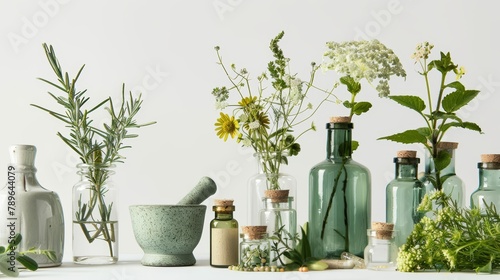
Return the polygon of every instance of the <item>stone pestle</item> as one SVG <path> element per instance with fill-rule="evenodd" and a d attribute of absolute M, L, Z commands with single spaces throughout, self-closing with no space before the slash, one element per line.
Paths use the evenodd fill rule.
<path fill-rule="evenodd" d="M 195 187 L 184 197 L 177 203 L 179 205 L 200 204 L 216 192 L 217 189 L 216 184 L 211 178 L 207 177 L 202 177 Z"/>

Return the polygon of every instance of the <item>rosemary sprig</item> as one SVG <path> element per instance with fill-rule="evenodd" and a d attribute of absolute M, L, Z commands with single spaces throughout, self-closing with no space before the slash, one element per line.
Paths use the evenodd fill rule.
<path fill-rule="evenodd" d="M 115 105 L 110 96 L 89 109 L 85 109 L 90 98 L 85 95 L 88 90 L 76 91 L 76 83 L 85 66 L 81 67 L 74 78 L 70 78 L 68 72 L 63 72 L 52 46 L 43 45 L 47 58 L 57 78 L 57 82 L 52 82 L 46 79 L 39 79 L 65 93 L 59 97 L 51 92 L 48 93 L 57 103 L 63 107 L 64 112 L 60 113 L 35 104 L 31 105 L 44 111 L 63 122 L 70 131 L 67 136 L 59 132 L 57 134 L 71 149 L 77 153 L 83 163 L 89 165 L 90 169 L 86 176 L 92 184 L 89 201 L 83 203 L 81 196 L 78 202 L 78 209 L 75 213 L 75 221 L 79 222 L 85 236 L 90 243 L 97 239 L 103 239 L 108 243 L 110 250 L 110 256 L 115 256 L 111 245 L 115 240 L 114 225 L 109 225 L 111 212 L 113 204 L 106 204 L 105 197 L 107 190 L 104 186 L 110 175 L 106 168 L 123 161 L 124 157 L 120 154 L 122 150 L 131 147 L 123 144 L 124 139 L 137 137 L 139 135 L 130 133 L 129 129 L 151 125 L 157 122 L 151 122 L 143 124 L 137 124 L 135 118 L 141 107 L 142 103 L 141 94 L 136 99 L 129 92 L 129 99 L 125 99 L 125 85 L 122 86 L 122 96 L 119 108 Z M 95 126 L 90 114 L 103 106 L 110 116 L 110 122 L 101 129 Z M 98 209 L 98 216 L 93 212 Z M 86 226 L 84 222 L 91 222 Z"/>

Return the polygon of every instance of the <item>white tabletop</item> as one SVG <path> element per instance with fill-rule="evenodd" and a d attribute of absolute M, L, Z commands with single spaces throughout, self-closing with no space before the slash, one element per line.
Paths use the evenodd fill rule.
<path fill-rule="evenodd" d="M 61 266 L 50 268 L 42 268 L 36 271 L 23 271 L 19 274 L 21 278 L 45 279 L 67 279 L 72 280 L 76 279 L 97 280 L 103 279 L 110 280 L 162 279 L 198 279 L 215 279 L 219 280 L 224 279 L 255 279 L 264 280 L 268 279 L 289 280 L 308 280 L 323 279 L 327 280 L 340 279 L 354 280 L 371 279 L 381 279 L 386 280 L 391 279 L 423 279 L 424 277 L 430 280 L 449 279 L 499 279 L 500 274 L 484 275 L 479 275 L 473 272 L 430 272 L 404 273 L 393 271 L 374 271 L 363 269 L 334 270 L 301 272 L 242 272 L 232 271 L 222 268 L 214 268 L 209 265 L 209 262 L 207 258 L 197 259 L 197 263 L 193 266 L 179 267 L 154 267 L 144 266 L 140 264 L 141 255 L 126 255 L 121 257 L 117 264 L 109 265 L 92 266 L 84 265 L 78 265 L 68 261 L 64 262 Z"/>

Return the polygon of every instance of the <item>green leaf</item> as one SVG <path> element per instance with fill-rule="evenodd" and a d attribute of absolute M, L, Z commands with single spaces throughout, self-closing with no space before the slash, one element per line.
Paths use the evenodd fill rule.
<path fill-rule="evenodd" d="M 423 127 L 416 129 L 420 134 L 426 137 L 428 137 L 432 135 L 431 130 L 427 127 Z"/>
<path fill-rule="evenodd" d="M 38 269 L 38 265 L 37 262 L 28 256 L 19 254 L 16 259 L 20 263 L 29 270 L 34 271 Z"/>
<path fill-rule="evenodd" d="M 454 65 L 451 59 L 450 53 L 445 54 L 441 51 L 441 59 L 439 60 L 434 60 L 429 63 L 429 71 L 431 68 L 435 68 L 440 72 L 444 74 L 457 68 L 457 65 Z"/>
<path fill-rule="evenodd" d="M 450 113 L 454 112 L 458 110 L 462 107 L 466 105 L 478 95 L 479 91 L 477 90 L 464 90 L 466 91 L 457 90 L 445 96 L 442 101 L 442 106 L 445 111 L 449 113 Z"/>
<path fill-rule="evenodd" d="M 471 130 L 476 131 L 480 133 L 482 133 L 482 129 L 476 124 L 471 122 L 451 122 L 445 124 L 440 127 L 440 130 L 443 132 L 447 131 L 449 128 L 454 127 L 462 128 Z"/>
<path fill-rule="evenodd" d="M 462 83 L 458 81 L 455 81 L 449 84 L 445 85 L 445 87 L 452 88 L 453 88 L 459 91 L 465 91 L 465 88 Z"/>
<path fill-rule="evenodd" d="M 405 144 L 420 143 L 424 144 L 424 146 L 427 142 L 427 138 L 423 135 L 417 130 L 408 130 L 401 133 L 399 133 L 392 135 L 379 138 L 377 139 L 379 140 L 383 139 L 384 140 L 388 140 Z"/>
<path fill-rule="evenodd" d="M 409 96 L 387 96 L 391 99 L 402 105 L 418 112 L 422 112 L 426 107 L 425 103 L 420 97 L 416 96 L 411 96 L 407 95 Z"/>
<path fill-rule="evenodd" d="M 302 236 L 301 243 L 302 254 L 303 260 L 307 260 L 311 255 L 311 250 L 308 238 L 306 232 L 305 234 L 305 230 L 301 227 L 301 232 Z"/>
<path fill-rule="evenodd" d="M 372 104 L 368 102 L 358 102 L 354 104 L 352 112 L 357 115 L 361 115 L 363 113 L 367 112 L 372 106 Z"/>
<path fill-rule="evenodd" d="M 437 171 L 443 170 L 445 168 L 450 164 L 451 160 L 451 155 L 445 150 L 440 150 L 436 158 L 434 158 L 434 162 L 435 168 Z"/>
<path fill-rule="evenodd" d="M 354 140 L 351 141 L 351 147 L 353 153 L 359 146 L 359 142 Z"/>
<path fill-rule="evenodd" d="M 437 120 L 441 119 L 444 120 L 449 119 L 453 119 L 457 121 L 458 122 L 462 122 L 462 121 L 456 114 L 452 113 L 446 113 L 439 111 L 435 112 L 433 112 L 431 117 L 428 119 L 433 120 Z"/>
<path fill-rule="evenodd" d="M 9 256 L 5 254 L 1 254 L 0 257 L 0 272 L 1 272 L 7 276 L 10 277 L 18 277 L 19 275 L 19 271 L 16 265 L 13 266 L 11 265 L 9 260 Z"/>
<path fill-rule="evenodd" d="M 477 267 L 476 270 L 477 273 L 488 273 L 488 274 L 492 272 L 492 262 L 495 258 L 492 254 L 490 261 L 485 265 L 481 267 Z"/>
<path fill-rule="evenodd" d="M 345 85 L 347 86 L 347 90 L 353 95 L 355 95 L 360 92 L 361 88 L 361 84 L 360 83 L 355 81 L 351 76 L 344 76 L 340 78 L 340 82 Z"/>

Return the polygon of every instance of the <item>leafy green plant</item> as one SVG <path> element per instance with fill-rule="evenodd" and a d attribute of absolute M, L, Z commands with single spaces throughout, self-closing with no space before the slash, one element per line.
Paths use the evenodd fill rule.
<path fill-rule="evenodd" d="M 283 232 L 284 227 L 279 228 L 279 230 L 273 233 L 273 235 L 269 238 L 272 244 L 271 247 L 271 251 L 275 253 L 276 256 L 274 261 L 278 260 L 280 266 L 284 266 L 286 270 L 293 271 L 301 268 L 306 267 L 310 270 L 324 270 L 329 266 L 322 261 L 313 257 L 312 258 L 311 250 L 307 234 L 307 224 L 303 227 L 301 227 L 301 239 L 297 236 L 291 236 Z M 291 238 L 296 240 L 297 245 L 293 248 L 289 246 L 289 240 Z"/>
<path fill-rule="evenodd" d="M 419 207 L 419 211 L 431 211 L 434 202 L 438 207 L 433 209 L 434 219 L 426 216 L 416 225 L 405 243 L 400 249 L 397 262 L 399 271 L 406 272 L 418 271 L 428 269 L 456 271 L 471 271 L 491 273 L 493 269 L 499 269 L 500 263 L 500 216 L 493 204 L 485 206 L 484 212 L 477 208 L 470 209 L 458 207 L 456 201 L 442 191 L 436 191 L 427 194 Z"/>
<path fill-rule="evenodd" d="M 77 153 L 81 161 L 89 166 L 89 172 L 85 174 L 94 188 L 90 189 L 90 197 L 89 201 L 78 200 L 78 209 L 73 216 L 74 222 L 79 223 L 89 243 L 100 238 L 109 244 L 110 256 L 114 257 L 114 253 L 111 244 L 115 241 L 114 226 L 110 220 L 110 216 L 113 204 L 106 204 L 105 197 L 107 191 L 105 184 L 110 175 L 106 168 L 122 162 L 126 158 L 121 155 L 122 150 L 130 147 L 122 143 L 126 139 L 138 137 L 138 134 L 130 134 L 129 129 L 138 128 L 154 124 L 156 122 L 151 122 L 143 124 L 137 124 L 135 118 L 141 107 L 142 103 L 141 95 L 134 99 L 131 92 L 127 101 L 125 97 L 125 86 L 122 87 L 122 103 L 116 107 L 110 96 L 89 109 L 85 109 L 90 98 L 86 96 L 86 90 L 77 91 L 76 84 L 85 65 L 81 67 L 74 78 L 70 78 L 68 72 L 63 72 L 52 46 L 43 45 L 48 61 L 57 77 L 57 82 L 53 82 L 40 78 L 44 82 L 63 92 L 62 96 L 57 96 L 49 91 L 49 95 L 65 110 L 61 113 L 34 104 L 30 104 L 48 113 L 57 119 L 61 120 L 70 131 L 66 136 L 59 132 L 57 134 L 71 149 Z M 103 128 L 96 127 L 90 116 L 94 111 L 107 105 L 104 109 L 108 112 L 110 119 L 109 123 L 105 123 Z"/>
<path fill-rule="evenodd" d="M 19 276 L 19 270 L 16 265 L 16 261 L 23 265 L 27 269 L 35 272 L 38 268 L 37 262 L 27 255 L 25 255 L 29 253 L 42 254 L 48 257 L 50 260 L 55 261 L 56 259 L 55 253 L 52 251 L 31 249 L 25 252 L 17 252 L 17 246 L 21 243 L 22 235 L 18 233 L 12 238 L 7 246 L 0 246 L 0 272 L 4 274 L 9 277 L 15 277 Z"/>
<path fill-rule="evenodd" d="M 453 63 L 450 53 L 440 53 L 440 59 L 427 61 L 431 52 L 433 45 L 426 42 L 418 45 L 416 51 L 412 56 L 421 67 L 422 71 L 418 73 L 423 76 L 425 82 L 427 97 L 427 104 L 420 96 L 409 95 L 389 96 L 389 98 L 397 103 L 414 111 L 424 120 L 425 126 L 392 135 L 379 138 L 393 141 L 405 144 L 419 143 L 424 145 L 425 149 L 429 152 L 435 166 L 435 178 L 433 178 L 433 184 L 437 190 L 441 190 L 444 178 L 440 176 L 440 171 L 450 164 L 451 156 L 446 150 L 438 149 L 438 145 L 442 140 L 448 130 L 452 128 L 462 128 L 482 133 L 481 128 L 475 123 L 463 121 L 456 113 L 471 101 L 478 95 L 479 91 L 466 89 L 465 87 L 459 80 L 465 72 L 464 68 Z M 432 95 L 429 79 L 429 75 L 433 70 L 440 75 L 440 82 L 437 88 L 437 97 Z M 452 72 L 456 74 L 456 80 L 452 82 L 447 82 L 448 75 Z"/>

